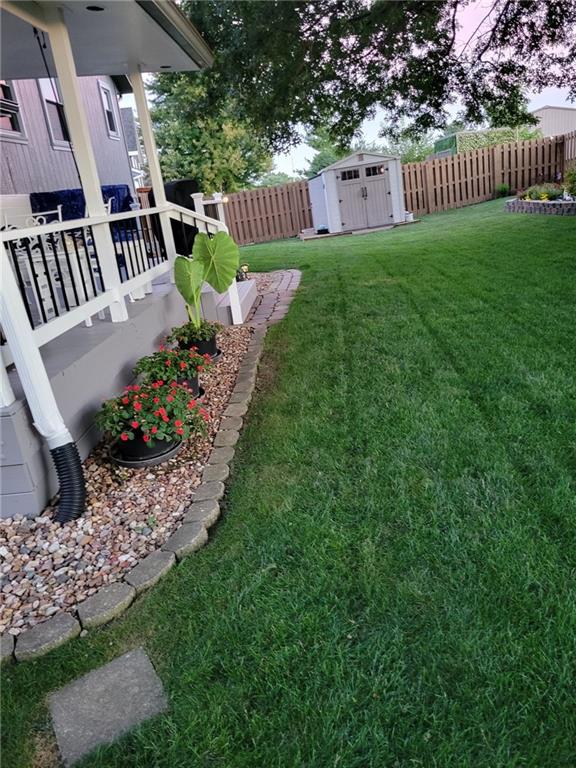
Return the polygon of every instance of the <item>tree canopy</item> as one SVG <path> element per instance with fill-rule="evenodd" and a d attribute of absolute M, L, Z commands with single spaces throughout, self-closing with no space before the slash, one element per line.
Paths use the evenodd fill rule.
<path fill-rule="evenodd" d="M 225 96 L 233 95 L 238 114 L 249 120 L 256 133 L 278 152 L 298 141 L 298 125 L 316 129 L 324 125 L 343 147 L 350 144 L 364 119 L 373 116 L 377 105 L 384 109 L 392 127 L 407 119 L 412 134 L 442 128 L 447 118 L 446 106 L 461 103 L 463 121 L 514 126 L 531 122 L 526 110 L 525 89 L 538 90 L 547 86 L 569 87 L 571 96 L 576 99 L 576 3 L 572 0 L 493 0 L 474 34 L 466 42 L 459 31 L 462 10 L 472 3 L 468 0 L 333 0 L 285 2 L 281 0 L 184 0 L 181 6 L 215 50 L 216 60 L 207 80 L 207 94 L 212 103 L 220 103 Z"/>
<path fill-rule="evenodd" d="M 248 119 L 239 114 L 233 98 L 226 94 L 217 101 L 208 100 L 206 84 L 208 73 L 160 74 L 151 84 L 154 100 L 152 113 L 162 169 L 165 179 L 193 178 L 198 182 L 203 192 L 226 191 L 231 192 L 245 188 L 272 169 L 272 157 L 267 143 L 259 137 Z"/>

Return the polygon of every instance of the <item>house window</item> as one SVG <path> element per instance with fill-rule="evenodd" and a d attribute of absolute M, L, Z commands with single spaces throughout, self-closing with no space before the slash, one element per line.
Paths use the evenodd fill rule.
<path fill-rule="evenodd" d="M 61 148 L 70 148 L 70 138 L 61 95 L 59 87 L 58 80 L 54 78 L 43 78 L 38 81 L 42 99 L 46 119 L 53 146 Z"/>
<path fill-rule="evenodd" d="M 359 169 L 351 169 L 349 170 L 343 170 L 341 174 L 341 178 L 344 182 L 344 180 L 349 180 L 358 179 L 360 176 Z"/>
<path fill-rule="evenodd" d="M 11 81 L 0 80 L 0 131 L 3 135 L 11 138 L 24 136 L 19 104 L 16 97 L 13 84 Z"/>
<path fill-rule="evenodd" d="M 371 177 L 385 174 L 386 168 L 383 164 L 378 166 L 367 166 L 365 170 L 366 177 Z"/>
<path fill-rule="evenodd" d="M 101 82 L 99 84 L 101 97 L 108 134 L 111 138 L 119 138 L 119 133 L 115 110 L 114 109 L 114 101 L 112 92 L 108 86 Z"/>

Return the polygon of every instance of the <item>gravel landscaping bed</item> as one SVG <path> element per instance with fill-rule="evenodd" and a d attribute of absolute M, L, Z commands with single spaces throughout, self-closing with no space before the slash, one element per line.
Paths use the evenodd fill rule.
<path fill-rule="evenodd" d="M 0 608 L 0 630 L 15 636 L 63 610 L 70 610 L 105 585 L 118 581 L 145 556 L 161 547 L 182 521 L 194 490 L 198 486 L 225 408 L 235 385 L 239 366 L 246 352 L 252 331 L 247 326 L 227 327 L 217 338 L 222 355 L 211 371 L 201 376 L 201 385 L 206 389 L 203 404 L 210 416 L 208 437 L 189 441 L 178 456 L 159 466 L 138 470 L 118 468 L 108 460 L 105 445 L 98 446 L 84 464 L 88 495 L 87 509 L 84 517 L 61 526 L 53 521 L 54 508 L 49 507 L 36 519 L 16 518 L 0 520 L 0 556 L 2 580 L 2 602 Z"/>

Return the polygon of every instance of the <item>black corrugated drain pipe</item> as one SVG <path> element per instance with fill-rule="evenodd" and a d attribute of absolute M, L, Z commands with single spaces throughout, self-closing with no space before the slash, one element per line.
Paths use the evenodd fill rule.
<path fill-rule="evenodd" d="M 86 488 L 81 459 L 75 442 L 70 442 L 50 450 L 57 474 L 60 488 L 59 493 L 60 498 L 57 512 L 55 516 L 56 522 L 63 524 L 80 517 L 85 512 Z"/>

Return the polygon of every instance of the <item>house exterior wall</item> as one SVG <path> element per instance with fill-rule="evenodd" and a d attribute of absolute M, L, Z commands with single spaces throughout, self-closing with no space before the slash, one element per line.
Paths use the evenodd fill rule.
<path fill-rule="evenodd" d="M 539 126 L 544 137 L 550 137 L 572 132 L 576 130 L 576 108 L 567 108 L 546 107 L 533 111 L 531 114 L 539 120 Z"/>
<path fill-rule="evenodd" d="M 81 187 L 71 149 L 53 146 L 37 81 L 33 80 L 12 81 L 19 105 L 25 135 L 24 139 L 8 137 L 4 133 L 0 137 L 0 194 L 5 195 L 55 191 L 55 190 Z M 133 188 L 130 164 L 117 103 L 114 83 L 108 76 L 80 78 L 84 104 L 91 133 L 101 184 L 127 184 Z M 110 137 L 107 129 L 99 84 L 100 80 L 113 92 L 114 107 L 119 134 L 118 138 Z"/>

